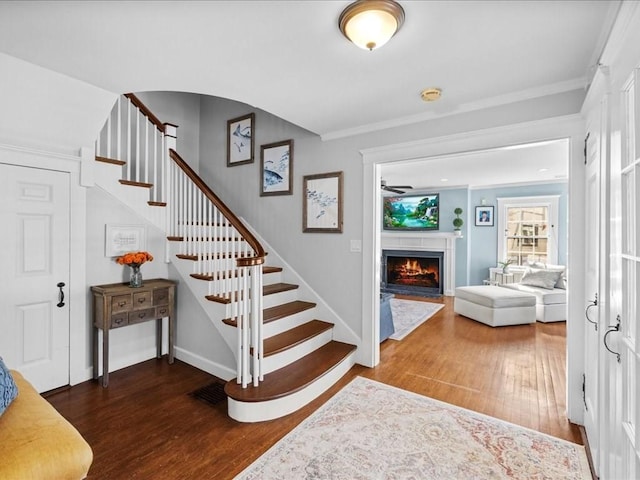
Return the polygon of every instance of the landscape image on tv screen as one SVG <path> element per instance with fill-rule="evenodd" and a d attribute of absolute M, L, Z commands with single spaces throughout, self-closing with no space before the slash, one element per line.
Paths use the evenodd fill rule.
<path fill-rule="evenodd" d="M 437 230 L 439 227 L 439 194 L 428 194 L 426 195 L 396 196 L 388 197 L 383 198 L 383 228 L 387 230 Z"/>

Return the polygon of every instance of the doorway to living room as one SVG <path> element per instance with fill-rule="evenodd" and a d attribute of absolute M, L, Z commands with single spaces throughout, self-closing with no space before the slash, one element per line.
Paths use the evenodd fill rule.
<path fill-rule="evenodd" d="M 364 168 L 364 193 L 365 205 L 370 204 L 370 208 L 364 208 L 363 231 L 372 233 L 371 238 L 363 237 L 363 274 L 364 278 L 363 311 L 363 357 L 365 364 L 373 366 L 379 364 L 379 298 L 380 292 L 382 235 L 381 228 L 381 197 L 380 180 L 388 174 L 391 165 L 413 164 L 413 171 L 419 171 L 416 165 L 427 171 L 432 179 L 431 185 L 441 183 L 440 192 L 453 191 L 451 177 L 447 183 L 436 166 L 450 164 L 456 166 L 458 172 L 462 172 L 468 160 L 484 153 L 502 151 L 522 155 L 532 143 L 543 145 L 561 139 L 566 146 L 565 154 L 562 160 L 566 170 L 564 181 L 567 185 L 567 190 L 577 198 L 582 194 L 581 179 L 583 126 L 577 115 L 566 118 L 520 124 L 516 126 L 502 127 L 426 140 L 420 144 L 414 143 L 380 147 L 362 151 Z M 567 362 L 568 378 L 569 418 L 580 416 L 580 387 L 574 376 L 582 369 L 580 329 L 576 332 L 569 324 L 567 336 L 567 349 L 569 353 Z M 477 248 L 469 243 L 469 229 L 474 229 L 471 236 L 476 245 L 483 245 L 483 236 L 493 236 L 495 242 L 498 234 L 496 228 L 476 227 L 471 213 L 465 218 L 466 224 L 456 248 L 466 253 Z M 577 279 L 568 306 L 568 312 L 577 315 L 583 303 L 582 282 L 583 265 L 574 264 L 568 258 L 568 268 Z M 479 268 L 471 257 L 464 261 L 464 273 L 456 279 L 456 284 L 463 285 L 470 279 L 464 277 L 472 270 L 482 272 L 479 282 L 489 274 L 482 269 L 495 266 L 495 260 Z M 472 212 L 475 207 L 483 204 L 483 199 L 477 196 L 478 189 L 467 188 L 466 203 L 461 207 L 468 212 Z M 571 228 L 570 222 L 580 222 L 580 212 L 576 204 L 567 205 L 567 227 Z M 567 250 L 580 251 L 583 247 L 583 240 L 567 235 L 566 242 Z M 450 211 L 450 220 L 440 218 L 441 231 L 432 233 L 439 234 L 450 223 L 454 216 Z M 414 187 L 412 194 L 421 186 L 414 175 L 412 182 Z M 496 186 L 504 168 L 495 172 Z M 477 166 L 489 170 L 487 163 L 479 162 Z M 384 179 L 390 184 L 397 184 L 396 180 Z M 447 207 L 442 206 L 443 216 Z M 451 210 L 459 205 L 448 206 Z"/>

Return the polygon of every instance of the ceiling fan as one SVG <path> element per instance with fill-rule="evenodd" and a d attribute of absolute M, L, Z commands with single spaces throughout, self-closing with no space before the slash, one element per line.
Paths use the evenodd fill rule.
<path fill-rule="evenodd" d="M 401 194 L 406 193 L 402 190 L 410 189 L 414 187 L 406 185 L 402 186 L 396 185 L 389 186 L 387 185 L 385 180 L 381 180 L 381 189 L 387 191 L 393 192 L 394 193 Z"/>

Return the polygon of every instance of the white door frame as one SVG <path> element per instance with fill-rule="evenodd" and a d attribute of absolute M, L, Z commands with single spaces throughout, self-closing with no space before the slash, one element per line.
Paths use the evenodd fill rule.
<path fill-rule="evenodd" d="M 584 158 L 583 153 L 585 129 L 583 118 L 579 115 L 569 115 L 542 120 L 505 126 L 406 143 L 361 150 L 363 158 L 363 291 L 362 344 L 358 351 L 358 362 L 371 367 L 378 365 L 380 358 L 379 346 L 380 240 L 380 170 L 382 164 L 403 161 L 433 158 L 507 146 L 552 140 L 569 139 L 569 212 L 568 267 L 572 280 L 569 285 L 567 333 L 567 416 L 573 423 L 582 424 L 582 376 L 584 361 L 584 326 L 581 320 L 584 301 L 584 285 L 583 264 L 584 240 L 581 234 L 584 229 L 584 211 L 582 207 L 584 196 Z"/>
<path fill-rule="evenodd" d="M 82 149 L 80 156 L 75 156 L 4 144 L 0 144 L 0 163 L 21 166 L 68 172 L 70 176 L 70 247 L 72 254 L 70 258 L 68 299 L 70 312 L 70 367 L 69 376 L 71 386 L 92 378 L 90 347 L 90 330 L 87 302 L 88 296 L 85 271 L 86 258 L 86 191 L 84 187 L 91 183 L 90 168 L 82 168 L 94 158 L 92 148 Z"/>

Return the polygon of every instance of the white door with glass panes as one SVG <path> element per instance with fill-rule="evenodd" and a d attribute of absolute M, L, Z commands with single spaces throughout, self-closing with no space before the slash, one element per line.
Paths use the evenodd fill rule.
<path fill-rule="evenodd" d="M 0 190 L 2 194 L 0 205 L 0 223 L 3 227 L 0 252 L 0 263 L 3 267 L 0 285 L 0 353 L 8 367 L 19 371 L 41 392 L 69 384 L 69 340 L 70 322 L 68 296 L 70 245 L 69 173 L 12 165 L 0 164 Z"/>
<path fill-rule="evenodd" d="M 621 315 L 613 320 L 614 326 L 619 325 L 620 341 L 611 338 L 612 350 L 620 352 L 621 384 L 621 442 L 623 478 L 640 478 L 640 386 L 638 377 L 640 373 L 640 312 L 638 296 L 640 287 L 640 92 L 640 69 L 636 67 L 623 89 L 622 96 L 623 133 L 621 171 L 621 191 L 614 194 L 620 195 L 622 213 L 620 250 L 621 254 Z"/>

